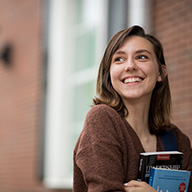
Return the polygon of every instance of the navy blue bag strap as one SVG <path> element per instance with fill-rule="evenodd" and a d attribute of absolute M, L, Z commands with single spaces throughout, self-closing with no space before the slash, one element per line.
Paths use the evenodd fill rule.
<path fill-rule="evenodd" d="M 174 134 L 172 130 L 170 130 L 166 132 L 165 133 L 160 135 L 162 141 L 165 149 L 165 151 L 178 151 L 178 148 L 176 139 Z"/>

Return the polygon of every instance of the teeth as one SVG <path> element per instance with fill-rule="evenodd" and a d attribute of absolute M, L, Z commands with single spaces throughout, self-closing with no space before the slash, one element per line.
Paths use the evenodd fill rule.
<path fill-rule="evenodd" d="M 135 78 L 128 78 L 124 80 L 124 83 L 129 83 L 138 82 L 142 81 L 142 79 L 138 77 L 133 77 Z"/>

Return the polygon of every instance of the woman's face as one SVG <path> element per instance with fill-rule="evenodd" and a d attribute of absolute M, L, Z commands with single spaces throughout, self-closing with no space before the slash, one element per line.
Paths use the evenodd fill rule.
<path fill-rule="evenodd" d="M 157 61 L 156 56 L 154 52 L 153 45 L 149 41 L 144 38 L 137 36 L 132 36 L 127 38 L 123 44 L 114 54 L 112 58 L 110 69 L 110 74 L 112 86 L 121 97 L 123 101 L 142 98 L 146 99 L 150 99 L 153 90 L 155 86 L 157 81 L 162 81 L 159 70 Z"/>

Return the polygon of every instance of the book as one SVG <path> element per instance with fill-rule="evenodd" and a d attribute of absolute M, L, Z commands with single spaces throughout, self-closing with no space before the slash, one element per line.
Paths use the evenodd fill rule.
<path fill-rule="evenodd" d="M 178 170 L 182 169 L 182 165 L 183 153 L 176 151 L 163 151 L 161 152 L 152 152 L 140 153 L 140 157 L 138 171 L 138 180 L 140 181 L 144 181 L 148 183 L 149 180 L 150 170 L 153 167 L 157 168 L 172 169 Z"/>
<path fill-rule="evenodd" d="M 178 170 L 163 169 L 155 168 L 151 168 L 149 180 L 149 185 L 151 186 L 159 192 L 187 192 L 190 178 L 191 173 L 190 171 Z"/>

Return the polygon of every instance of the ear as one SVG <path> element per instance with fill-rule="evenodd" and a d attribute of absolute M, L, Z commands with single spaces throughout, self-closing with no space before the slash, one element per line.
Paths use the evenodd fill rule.
<path fill-rule="evenodd" d="M 157 80 L 159 82 L 160 82 L 166 77 L 168 73 L 167 68 L 165 65 L 161 65 L 163 74 L 161 76 L 159 73 L 159 76 Z"/>

